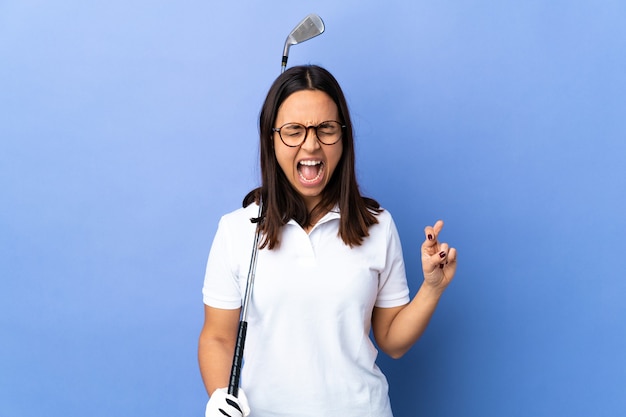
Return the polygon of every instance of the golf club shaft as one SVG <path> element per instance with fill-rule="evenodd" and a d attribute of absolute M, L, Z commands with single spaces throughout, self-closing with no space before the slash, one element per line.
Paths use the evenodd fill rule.
<path fill-rule="evenodd" d="M 262 211 L 262 203 L 259 203 L 259 210 L 257 220 L 258 222 L 256 228 L 250 264 L 247 278 L 246 289 L 244 297 L 236 341 L 228 388 L 228 394 L 238 397 L 239 384 L 241 371 L 243 360 L 243 355 L 247 331 L 247 318 L 248 308 L 253 286 L 257 261 L 259 240 L 260 240 L 260 227 Z"/>

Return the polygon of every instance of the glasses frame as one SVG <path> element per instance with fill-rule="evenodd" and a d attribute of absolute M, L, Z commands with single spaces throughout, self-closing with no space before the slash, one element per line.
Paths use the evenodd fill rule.
<path fill-rule="evenodd" d="M 347 126 L 338 121 L 334 120 L 328 120 L 321 122 L 317 125 L 306 126 L 300 123 L 293 122 L 289 122 L 284 124 L 278 128 L 272 128 L 272 131 L 278 133 L 281 140 L 284 145 L 293 148 L 302 146 L 305 142 L 308 137 L 309 130 L 314 128 L 316 139 L 321 143 L 325 145 L 333 145 L 337 143 L 342 139 L 343 135 L 343 131 Z M 304 137 L 300 143 L 296 145 L 291 145 L 285 142 L 286 141 L 282 138 L 281 129 L 288 125 L 297 125 L 301 126 L 305 128 L 305 132 Z M 317 129 L 322 125 L 329 122 L 333 122 L 339 124 L 341 130 L 337 140 L 331 143 L 327 143 L 321 140 L 318 135 Z"/>

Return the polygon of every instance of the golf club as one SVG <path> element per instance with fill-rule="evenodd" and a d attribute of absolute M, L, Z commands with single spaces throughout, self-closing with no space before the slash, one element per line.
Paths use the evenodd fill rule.
<path fill-rule="evenodd" d="M 288 36 L 285 42 L 283 53 L 281 69 L 281 73 L 285 71 L 288 58 L 289 50 L 290 46 L 306 41 L 324 32 L 325 27 L 321 18 L 315 14 L 309 14 L 294 28 Z"/>
<path fill-rule="evenodd" d="M 248 307 L 252 292 L 254 282 L 262 220 L 262 201 L 259 201 L 259 207 L 257 219 L 251 219 L 252 223 L 256 223 L 256 228 L 246 286 L 241 313 L 230 376 L 228 390 L 228 394 L 238 397 L 239 386 L 243 357 L 244 348 L 247 331 L 247 321 Z M 324 24 L 320 17 L 314 14 L 310 14 L 301 21 L 292 31 L 287 38 L 284 49 L 282 61 L 281 74 L 285 70 L 290 46 L 303 42 L 324 32 Z"/>

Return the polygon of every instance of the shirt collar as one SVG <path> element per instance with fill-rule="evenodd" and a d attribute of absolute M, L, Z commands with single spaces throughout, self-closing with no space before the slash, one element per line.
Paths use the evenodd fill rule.
<path fill-rule="evenodd" d="M 317 222 L 315 226 L 322 224 L 335 219 L 339 219 L 340 217 L 340 210 L 338 204 L 334 204 L 336 205 L 328 212 Z M 291 218 L 287 224 L 299 225 L 298 224 L 295 220 L 292 219 Z"/>

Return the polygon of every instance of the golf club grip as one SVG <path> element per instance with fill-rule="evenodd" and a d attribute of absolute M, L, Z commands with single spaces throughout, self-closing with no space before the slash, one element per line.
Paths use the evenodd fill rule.
<path fill-rule="evenodd" d="M 244 348 L 247 329 L 247 321 L 240 321 L 233 359 L 228 389 L 228 394 L 238 397 L 238 393 L 240 377 L 242 366 Z"/>

